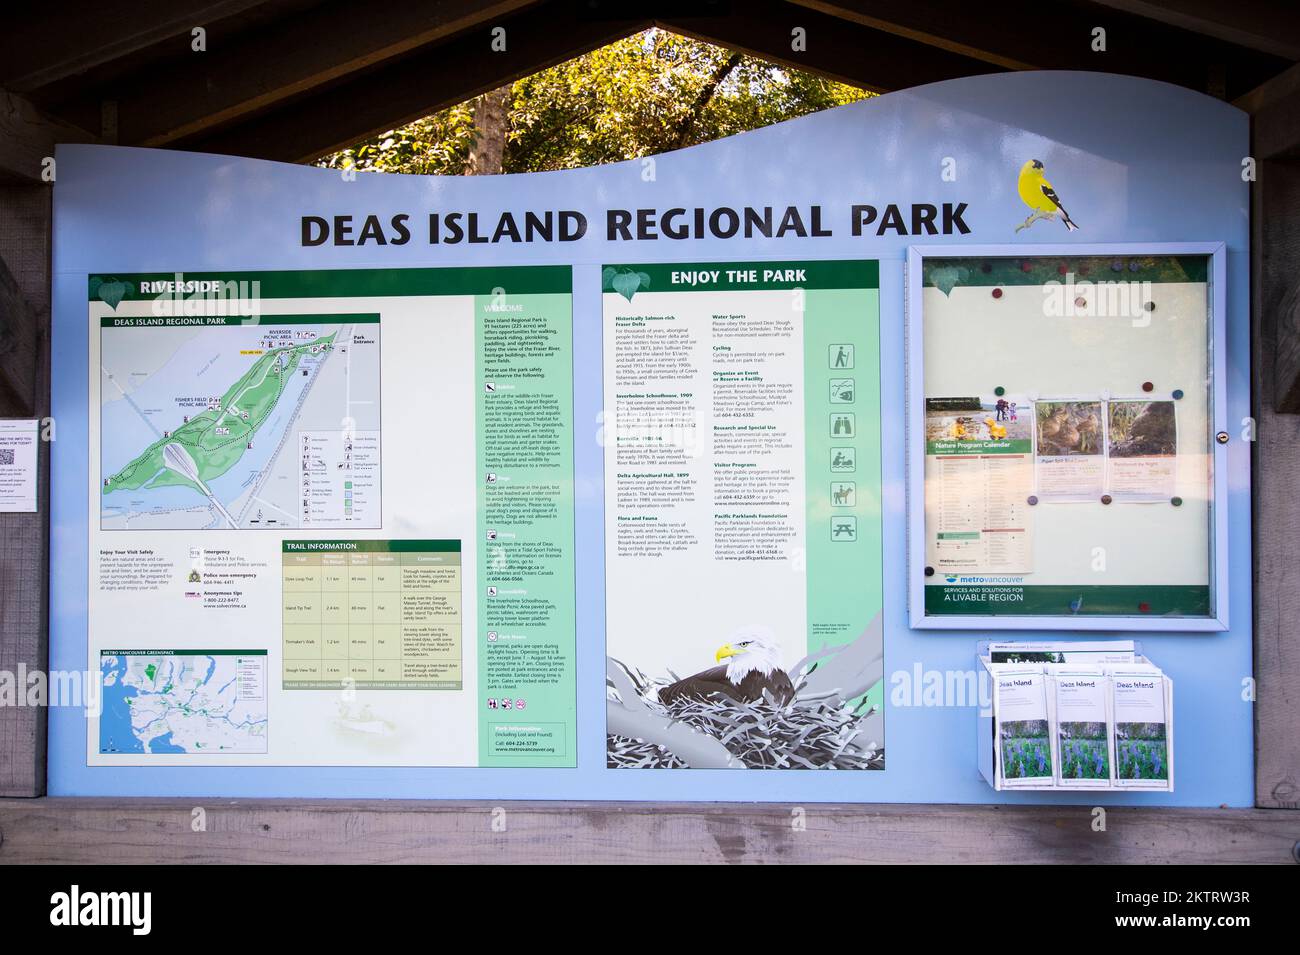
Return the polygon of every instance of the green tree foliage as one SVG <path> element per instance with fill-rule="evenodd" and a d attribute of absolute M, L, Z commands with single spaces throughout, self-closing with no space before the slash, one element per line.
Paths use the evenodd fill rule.
<path fill-rule="evenodd" d="M 503 172 L 528 172 L 582 167 L 646 156 L 704 142 L 861 99 L 869 94 L 852 87 L 653 28 L 515 82 L 509 90 Z M 462 174 L 476 137 L 473 100 L 442 111 L 320 160 L 318 165 L 369 171 L 433 174 Z"/>

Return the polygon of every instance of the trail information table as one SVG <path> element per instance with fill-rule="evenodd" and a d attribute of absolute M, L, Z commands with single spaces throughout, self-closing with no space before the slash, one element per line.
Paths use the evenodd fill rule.
<path fill-rule="evenodd" d="M 452 540 L 407 540 L 317 541 L 283 541 L 283 685 L 285 689 L 337 689 L 348 678 L 360 689 L 462 689 L 461 541 Z"/>

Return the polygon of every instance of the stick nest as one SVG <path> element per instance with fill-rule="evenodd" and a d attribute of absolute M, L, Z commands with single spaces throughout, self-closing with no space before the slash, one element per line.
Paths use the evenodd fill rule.
<path fill-rule="evenodd" d="M 800 677 L 793 700 L 782 706 L 767 694 L 763 700 L 745 702 L 717 694 L 708 699 L 679 699 L 665 705 L 658 700 L 658 690 L 674 680 L 652 680 L 623 664 L 645 707 L 716 739 L 748 769 L 884 769 L 884 749 L 866 737 L 865 721 L 874 711 L 861 700 L 856 706 L 834 694 L 823 698 L 800 698 L 806 686 Z M 663 744 L 612 734 L 607 736 L 607 766 L 611 768 L 687 768 L 687 764 Z M 611 692 L 617 700 L 617 690 L 610 683 Z"/>

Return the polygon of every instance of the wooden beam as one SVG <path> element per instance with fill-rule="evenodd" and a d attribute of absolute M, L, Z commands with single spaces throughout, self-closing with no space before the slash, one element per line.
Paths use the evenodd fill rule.
<path fill-rule="evenodd" d="M 537 0 L 449 0 L 436 4 L 413 4 L 408 0 L 368 0 L 362 16 L 353 0 L 336 0 L 313 11 L 278 22 L 228 44 L 214 45 L 183 68 L 168 70 L 164 83 L 149 72 L 114 91 L 119 113 L 119 143 L 156 147 L 205 133 L 390 60 L 541 2 Z"/>
<path fill-rule="evenodd" d="M 663 29 L 722 46 L 792 68 L 806 70 L 871 91 L 881 92 L 979 73 L 998 72 L 984 62 L 930 46 L 778 0 L 750 0 L 732 7 L 730 14 L 712 16 L 664 17 L 655 21 Z M 802 27 L 806 36 L 806 51 L 792 49 L 792 31 Z"/>
<path fill-rule="evenodd" d="M 41 180 L 45 159 L 53 157 L 55 144 L 95 142 L 96 137 L 81 129 L 47 116 L 23 97 L 0 89 L 0 176 L 21 180 Z"/>
<path fill-rule="evenodd" d="M 1287 99 L 1300 91 L 1300 63 L 1271 78 L 1255 88 L 1239 96 L 1233 101 L 1233 105 L 1247 112 L 1254 114 L 1269 106 Z"/>
<path fill-rule="evenodd" d="M 1296 475 L 1300 468 L 1300 309 L 1300 161 L 1263 160 L 1252 193 L 1252 415 L 1255 420 L 1253 492 L 1255 620 L 1254 639 L 1256 804 L 1261 807 L 1300 809 L 1300 737 L 1295 719 L 1300 700 L 1300 571 L 1295 558 L 1295 541 L 1300 532 L 1300 497 L 1296 493 Z"/>
<path fill-rule="evenodd" d="M 1252 114 L 1252 155 L 1259 161 L 1289 157 L 1300 158 L 1300 64 L 1268 81 L 1237 100 L 1234 104 Z"/>
<path fill-rule="evenodd" d="M 1299 66 L 1251 93 L 1241 105 L 1252 112 L 1252 153 L 1256 162 L 1256 179 L 1251 188 L 1251 414 L 1254 420 L 1252 495 L 1254 539 L 1254 599 L 1255 779 L 1256 803 L 1259 807 L 1300 809 L 1300 740 L 1296 716 L 1300 703 L 1300 575 L 1295 558 L 1295 541 L 1300 532 L 1300 495 L 1296 495 L 1296 475 L 1300 468 L 1300 297 L 1300 70 Z"/>
<path fill-rule="evenodd" d="M 19 24 L 6 24 L 7 43 L 0 59 L 0 86 L 16 92 L 29 92 L 164 41 L 183 35 L 188 36 L 193 29 L 265 4 L 266 0 L 97 0 L 93 2 L 38 5 L 21 17 Z"/>
<path fill-rule="evenodd" d="M 572 3 L 551 0 L 462 35 L 283 106 L 225 130 L 174 142 L 180 148 L 293 162 L 307 162 L 363 139 L 450 106 L 648 27 L 646 20 L 597 20 L 581 17 Z M 505 29 L 506 50 L 494 52 L 492 29 Z"/>
<path fill-rule="evenodd" d="M 789 0 L 792 4 L 801 7 L 997 66 L 1013 70 L 1041 68 L 1064 43 L 1058 42 L 1049 46 L 1023 42 L 1026 27 L 1001 17 L 991 16 L 987 5 L 945 4 L 942 9 L 932 0 L 886 0 L 879 2 L 864 0 Z"/>
<path fill-rule="evenodd" d="M 1219 39 L 1223 41 L 1294 61 L 1300 59 L 1300 7 L 1291 2 L 1281 3 L 1264 0 L 1232 0 L 1231 4 L 1219 0 L 1093 0 L 1097 4 Z"/>
<path fill-rule="evenodd" d="M 454 802 L 47 798 L 0 801 L 0 863 L 237 863 L 335 862 L 360 863 L 839 863 L 1288 863 L 1300 834 L 1300 814 L 1254 810 L 1108 808 L 1105 832 L 1094 831 L 1092 807 L 937 806 L 933 805 L 804 805 L 796 815 L 791 805 L 558 802 Z M 204 809 L 206 831 L 192 832 L 193 809 Z"/>
<path fill-rule="evenodd" d="M 1031 0 L 994 0 L 978 5 L 946 3 L 939 0 L 789 0 L 794 5 L 1006 69 L 1065 69 L 1114 72 L 1162 80 L 1206 92 L 1212 69 L 1232 63 L 1232 81 L 1268 76 L 1271 66 L 1245 50 L 1104 9 L 1075 5 L 1045 4 Z M 1093 31 L 1100 26 L 1106 29 L 1106 49 L 1093 50 Z"/>

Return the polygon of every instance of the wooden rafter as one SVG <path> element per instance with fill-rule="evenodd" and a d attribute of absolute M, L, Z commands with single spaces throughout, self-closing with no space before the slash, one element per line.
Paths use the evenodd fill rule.
<path fill-rule="evenodd" d="M 537 5 L 541 0 L 450 0 L 437 4 L 413 4 L 408 0 L 368 0 L 363 17 L 352 0 L 335 0 L 318 8 L 300 24 L 295 17 L 216 46 L 166 73 L 165 82 L 149 72 L 113 91 L 119 115 L 119 143 L 143 146 L 159 146 L 206 133 L 358 73 L 475 28 L 491 20 Z"/>
<path fill-rule="evenodd" d="M 1288 0 L 1233 0 L 1229 3 L 1222 0 L 1094 0 L 1099 4 L 1186 30 L 1213 37 L 1228 43 L 1295 61 L 1300 59 L 1300 7 Z"/>
<path fill-rule="evenodd" d="M 209 135 L 182 139 L 177 144 L 182 148 L 295 162 L 308 161 L 394 127 L 429 114 L 646 28 L 649 21 L 589 19 L 577 15 L 572 5 L 551 0 L 426 49 L 260 115 L 247 122 Z M 493 29 L 505 29 L 505 51 L 493 51 Z"/>
<path fill-rule="evenodd" d="M 21 180 L 40 180 L 46 160 L 53 157 L 56 144 L 94 142 L 96 137 L 86 131 L 48 116 L 22 96 L 0 90 L 0 177 Z"/>
<path fill-rule="evenodd" d="M 1287 65 L 1260 55 L 1250 46 L 1239 47 L 1212 35 L 1199 35 L 1178 25 L 1162 24 L 1122 11 L 1123 3 L 1086 5 L 1045 4 L 1031 0 L 992 0 L 983 4 L 956 4 L 934 0 L 788 0 L 793 5 L 830 15 L 856 24 L 1009 69 L 1062 69 L 1113 72 L 1162 80 L 1205 92 L 1213 73 L 1225 68 L 1236 92 L 1243 92 Z M 1105 50 L 1094 49 L 1094 29 L 1105 29 Z"/>
<path fill-rule="evenodd" d="M 264 5 L 265 0 L 120 0 L 109 2 L 52 4 L 50 9 L 38 5 L 22 15 L 27 21 L 21 43 L 6 44 L 6 54 L 0 61 L 0 86 L 21 93 L 37 89 L 178 36 L 188 36 L 193 28 Z"/>
<path fill-rule="evenodd" d="M 930 46 L 778 0 L 748 0 L 744 5 L 734 5 L 728 15 L 705 17 L 665 17 L 656 22 L 665 29 L 733 49 L 789 67 L 812 71 L 836 80 L 876 92 L 881 92 L 1000 69 L 966 56 Z M 805 49 L 796 49 L 794 30 L 803 29 L 806 42 Z"/>

